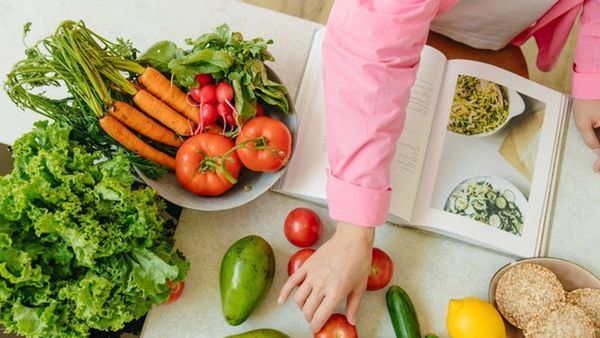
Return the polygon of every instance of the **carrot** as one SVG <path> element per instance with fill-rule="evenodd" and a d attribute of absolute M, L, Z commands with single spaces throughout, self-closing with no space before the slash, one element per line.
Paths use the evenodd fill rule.
<path fill-rule="evenodd" d="M 118 101 L 114 101 L 108 113 L 128 127 L 149 138 L 158 142 L 175 147 L 180 147 L 183 142 L 174 132 L 164 127 L 135 108 L 124 102 Z"/>
<path fill-rule="evenodd" d="M 133 100 L 140 109 L 180 135 L 190 135 L 193 130 L 193 122 L 187 120 L 187 119 L 176 112 L 170 107 L 154 96 L 145 90 L 141 89 L 133 96 Z"/>
<path fill-rule="evenodd" d="M 152 147 L 141 140 L 130 131 L 119 121 L 110 115 L 107 115 L 99 120 L 100 125 L 105 132 L 115 140 L 128 149 L 136 153 L 142 157 L 175 170 L 175 159 L 172 157 Z"/>
<path fill-rule="evenodd" d="M 200 123 L 199 112 L 199 107 L 190 102 L 184 93 L 168 79 L 158 71 L 151 67 L 147 67 L 142 74 L 138 77 L 138 81 L 151 93 L 158 98 L 166 103 L 175 110 L 198 124 Z"/>

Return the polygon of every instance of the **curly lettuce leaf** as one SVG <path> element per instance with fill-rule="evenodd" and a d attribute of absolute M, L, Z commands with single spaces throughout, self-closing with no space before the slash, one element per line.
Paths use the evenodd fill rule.
<path fill-rule="evenodd" d="M 86 337 L 90 329 L 115 330 L 122 328 L 125 323 L 143 316 L 154 304 L 159 304 L 169 297 L 168 281 L 184 280 L 190 264 L 172 245 L 172 239 L 166 234 L 162 215 L 165 205 L 150 188 L 135 189 L 129 161 L 123 154 L 115 154 L 109 160 L 99 152 L 91 153 L 75 141 L 70 126 L 37 122 L 33 131 L 22 136 L 14 145 L 15 170 L 10 174 L 0 178 L 0 322 L 7 332 L 13 332 L 30 337 Z"/>

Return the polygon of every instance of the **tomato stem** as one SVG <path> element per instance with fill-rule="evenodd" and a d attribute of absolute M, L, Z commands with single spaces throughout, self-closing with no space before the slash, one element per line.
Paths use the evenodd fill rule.
<path fill-rule="evenodd" d="M 236 184 L 238 180 L 233 177 L 225 165 L 225 161 L 233 161 L 233 158 L 228 155 L 232 154 L 229 151 L 222 156 L 208 156 L 206 153 L 202 152 L 203 159 L 199 168 L 199 172 L 213 171 L 217 171 L 221 172 L 230 183 Z"/>

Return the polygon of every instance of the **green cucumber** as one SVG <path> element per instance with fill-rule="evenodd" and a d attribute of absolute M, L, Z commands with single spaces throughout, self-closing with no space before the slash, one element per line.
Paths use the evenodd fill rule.
<path fill-rule="evenodd" d="M 401 287 L 394 285 L 389 288 L 386 295 L 387 306 L 393 328 L 397 338 L 421 338 L 420 328 L 414 306 L 407 293 Z"/>
<path fill-rule="evenodd" d="M 258 329 L 238 334 L 225 337 L 226 338 L 290 338 L 289 336 L 277 330 L 271 329 Z"/>
<path fill-rule="evenodd" d="M 427 338 L 439 338 L 437 335 L 433 334 L 428 334 L 424 337 Z"/>

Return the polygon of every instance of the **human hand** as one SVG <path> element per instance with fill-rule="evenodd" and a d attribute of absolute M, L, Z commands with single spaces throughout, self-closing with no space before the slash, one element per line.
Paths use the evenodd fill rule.
<path fill-rule="evenodd" d="M 338 304 L 346 298 L 346 317 L 351 324 L 355 326 L 356 316 L 362 296 L 366 288 L 371 262 L 371 256 L 375 229 L 371 227 L 363 227 L 339 222 L 334 235 L 306 260 L 302 266 L 292 274 L 282 288 L 278 301 L 281 305 L 288 298 L 293 289 L 297 287 L 294 297 L 296 304 L 303 312 L 313 332 L 318 332 L 333 313 Z"/>
<path fill-rule="evenodd" d="M 600 100 L 594 100 L 574 99 L 574 117 L 575 123 L 584 141 L 589 148 L 594 151 L 598 158 L 593 165 L 593 169 L 596 173 L 600 171 L 600 123 Z"/>

